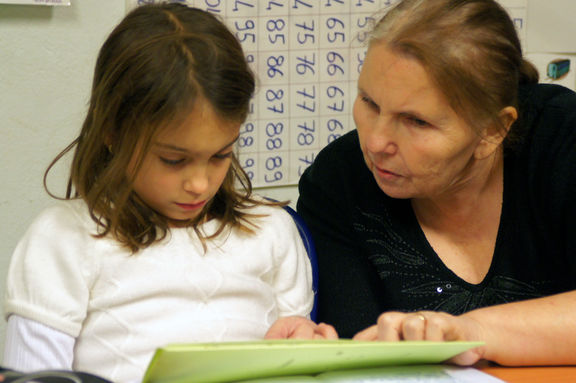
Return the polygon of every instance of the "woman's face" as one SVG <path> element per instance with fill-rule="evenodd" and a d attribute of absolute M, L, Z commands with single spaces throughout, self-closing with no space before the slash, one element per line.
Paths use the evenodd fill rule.
<path fill-rule="evenodd" d="M 450 193 L 464 185 L 477 174 L 487 161 L 477 161 L 479 144 L 483 139 L 457 115 L 434 84 L 421 64 L 416 60 L 393 52 L 383 44 L 376 43 L 371 46 L 367 54 L 358 82 L 358 95 L 354 104 L 354 117 L 365 161 L 382 191 L 394 198 L 432 198 Z"/>
<path fill-rule="evenodd" d="M 214 111 L 209 103 L 199 99 L 186 118 L 178 125 L 163 130 L 156 138 L 143 160 L 142 165 L 134 180 L 133 189 L 144 202 L 159 213 L 168 218 L 173 226 L 178 226 L 198 216 L 204 207 L 215 195 L 222 184 L 229 169 L 235 143 L 238 137 L 240 124 L 221 119 Z"/>

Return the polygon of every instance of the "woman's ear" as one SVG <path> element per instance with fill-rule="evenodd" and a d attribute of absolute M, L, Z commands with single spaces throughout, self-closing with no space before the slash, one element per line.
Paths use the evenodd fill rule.
<path fill-rule="evenodd" d="M 501 146 L 511 127 L 518 117 L 517 109 L 511 106 L 507 106 L 500 111 L 499 116 L 499 123 L 490 124 L 482 133 L 482 137 L 475 151 L 475 158 L 480 160 L 489 156 Z"/>

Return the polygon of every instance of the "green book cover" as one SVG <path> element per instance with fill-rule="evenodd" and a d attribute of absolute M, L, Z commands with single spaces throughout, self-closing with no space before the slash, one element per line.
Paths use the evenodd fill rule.
<path fill-rule="evenodd" d="M 482 345 L 482 342 L 438 342 L 412 341 L 390 342 L 366 342 L 347 340 L 317 340 L 311 341 L 289 340 L 265 340 L 253 342 L 200 343 L 190 344 L 172 344 L 157 350 L 144 377 L 143 383 L 209 383 L 228 382 L 275 377 L 316 374 L 327 371 L 347 369 L 359 369 L 373 367 L 440 363 L 464 351 Z"/>

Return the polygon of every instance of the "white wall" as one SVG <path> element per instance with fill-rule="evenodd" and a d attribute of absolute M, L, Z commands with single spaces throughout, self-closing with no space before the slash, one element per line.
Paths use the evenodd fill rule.
<path fill-rule="evenodd" d="M 43 173 L 53 157 L 74 138 L 79 131 L 88 102 L 93 69 L 98 51 L 106 36 L 125 14 L 125 2 L 120 0 L 77 0 L 69 7 L 59 7 L 16 5 L 0 5 L 0 236 L 0 301 L 4 294 L 4 282 L 10 257 L 17 241 L 40 210 L 52 202 L 41 186 Z M 279 199 L 292 199 L 294 203 L 298 195 L 295 187 L 260 190 L 260 193 Z M 63 190 L 67 168 L 59 167 L 49 182 L 57 192 Z M 2 313 L 0 320 L 0 357 L 3 351 L 5 323 Z"/>

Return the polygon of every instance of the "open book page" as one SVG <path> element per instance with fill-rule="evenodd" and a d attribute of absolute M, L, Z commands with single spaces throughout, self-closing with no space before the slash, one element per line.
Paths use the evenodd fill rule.
<path fill-rule="evenodd" d="M 408 366 L 393 366 L 365 369 L 342 370 L 326 372 L 313 376 L 304 376 L 274 377 L 242 381 L 242 383 L 351 383 L 355 382 L 368 383 L 503 383 L 503 381 L 474 368 L 470 368 L 441 365 L 412 365 Z"/>
<path fill-rule="evenodd" d="M 415 365 L 440 363 L 464 351 L 482 345 L 478 342 L 362 342 L 349 340 L 321 341 L 276 340 L 272 341 L 216 343 L 171 345 L 158 350 L 150 364 L 143 383 L 188 383 L 197 382 L 208 383 L 227 382 L 287 376 L 294 381 L 296 375 L 316 375 L 312 381 L 318 381 L 319 374 L 324 373 L 322 379 L 330 378 L 328 371 L 347 369 L 360 369 L 373 367 Z"/>

